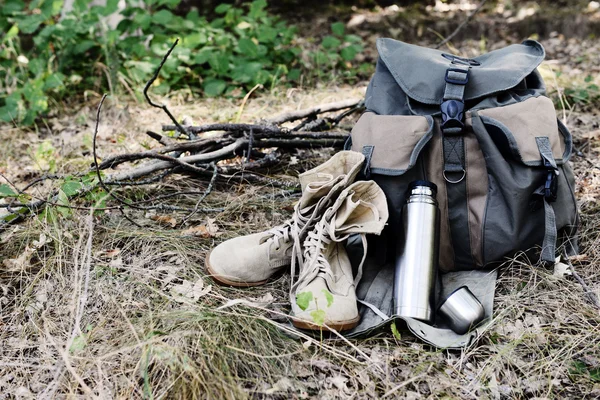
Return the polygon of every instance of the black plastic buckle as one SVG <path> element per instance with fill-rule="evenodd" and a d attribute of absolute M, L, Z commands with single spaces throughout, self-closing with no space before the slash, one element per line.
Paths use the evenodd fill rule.
<path fill-rule="evenodd" d="M 450 68 L 446 70 L 445 77 L 445 81 L 448 83 L 456 84 L 461 85 L 465 85 L 468 83 L 469 79 L 470 70 L 467 69 L 466 71 L 462 69 L 454 68 Z M 464 73 L 465 75 L 465 79 L 463 80 L 453 79 L 449 77 L 449 72 L 455 72 Z"/>
<path fill-rule="evenodd" d="M 544 160 L 544 166 L 548 169 L 545 183 L 544 184 L 544 196 L 545 200 L 549 202 L 553 202 L 557 200 L 558 179 L 557 181 L 558 171 L 546 160 Z"/>
<path fill-rule="evenodd" d="M 449 60 L 454 64 L 459 64 L 471 66 L 481 66 L 480 62 L 477 61 L 473 59 L 469 59 L 446 53 L 442 53 L 443 57 Z"/>
<path fill-rule="evenodd" d="M 441 110 L 442 122 L 441 127 L 442 129 L 451 128 L 464 128 L 463 118 L 464 112 L 464 102 L 457 100 L 444 100 L 441 104 Z"/>

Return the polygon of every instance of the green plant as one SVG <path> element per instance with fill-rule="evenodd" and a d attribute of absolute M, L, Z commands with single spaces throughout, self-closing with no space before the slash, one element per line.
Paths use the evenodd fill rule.
<path fill-rule="evenodd" d="M 119 12 L 118 0 L 108 0 L 105 7 L 89 7 L 89 0 L 76 0 L 72 11 L 59 18 L 63 0 L 6 0 L 0 11 L 0 30 L 6 33 L 0 43 L 0 95 L 0 120 L 28 125 L 34 123 L 37 117 L 48 112 L 50 104 L 89 90 L 140 95 L 139 89 L 151 76 L 162 58 L 177 36 L 182 40 L 164 66 L 154 84 L 153 92 L 165 94 L 170 91 L 184 88 L 195 94 L 209 96 L 227 95 L 240 98 L 255 85 L 274 85 L 296 81 L 303 73 L 320 75 L 322 71 L 343 70 L 348 78 L 356 75 L 352 61 L 362 49 L 361 40 L 358 36 L 344 34 L 344 24 L 332 24 L 333 35 L 324 38 L 320 49 L 310 54 L 319 67 L 313 69 L 301 56 L 301 49 L 295 45 L 296 27 L 268 13 L 266 0 L 257 0 L 238 6 L 222 3 L 215 10 L 217 17 L 209 21 L 195 9 L 183 16 L 175 14 L 181 0 L 147 0 L 143 2 L 127 0 L 128 6 Z M 105 24 L 105 17 L 118 12 L 122 19 L 114 30 Z"/>
<path fill-rule="evenodd" d="M 317 72 L 323 71 L 331 73 L 341 72 L 344 78 L 354 78 L 358 74 L 370 73 L 372 68 L 370 64 L 362 64 L 356 67 L 353 63 L 357 55 L 363 51 L 362 38 L 353 34 L 346 34 L 344 24 L 340 22 L 331 24 L 331 35 L 324 36 L 321 42 L 320 48 L 310 53 L 311 62 L 315 64 Z"/>

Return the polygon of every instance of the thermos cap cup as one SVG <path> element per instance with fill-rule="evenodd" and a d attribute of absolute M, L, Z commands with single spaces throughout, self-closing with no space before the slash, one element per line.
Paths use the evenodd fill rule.
<path fill-rule="evenodd" d="M 413 181 L 410 183 L 408 188 L 409 192 L 413 189 L 417 187 L 427 187 L 431 189 L 434 197 L 437 193 L 437 185 L 436 185 L 432 182 L 424 180 L 415 180 L 417 181 Z"/>
<path fill-rule="evenodd" d="M 484 308 L 480 302 L 466 286 L 462 286 L 451 293 L 440 306 L 438 311 L 445 319 L 452 330 L 458 334 L 464 334 L 481 322 L 485 316 Z"/>

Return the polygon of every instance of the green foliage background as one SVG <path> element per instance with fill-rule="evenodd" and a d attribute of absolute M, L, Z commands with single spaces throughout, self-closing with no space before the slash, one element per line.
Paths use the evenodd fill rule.
<path fill-rule="evenodd" d="M 146 0 L 141 8 L 138 1 L 127 0 L 127 7 L 119 13 L 122 18 L 116 29 L 110 29 L 105 22 L 105 17 L 118 12 L 118 0 L 108 0 L 105 7 L 89 6 L 90 0 L 76 0 L 72 11 L 60 19 L 63 0 L 34 0 L 28 3 L 21 0 L 6 0 L 0 10 L 0 31 L 5 33 L 0 41 L 0 120 L 25 125 L 32 124 L 49 110 L 50 104 L 74 95 L 82 95 L 85 91 L 127 93 L 138 96 L 140 87 L 149 79 L 162 57 L 178 36 L 182 41 L 162 70 L 153 91 L 160 93 L 186 88 L 196 95 L 213 96 L 243 96 L 249 89 L 258 84 L 267 86 L 295 84 L 303 77 L 309 80 L 335 76 L 352 80 L 360 70 L 352 61 L 363 48 L 361 37 L 346 34 L 343 23 L 333 23 L 331 34 L 324 37 L 318 46 L 309 51 L 298 47 L 296 27 L 267 12 L 267 0 L 255 0 L 237 7 L 227 4 L 218 5 L 211 20 L 193 10 L 182 16 L 175 13 L 181 0 Z"/>

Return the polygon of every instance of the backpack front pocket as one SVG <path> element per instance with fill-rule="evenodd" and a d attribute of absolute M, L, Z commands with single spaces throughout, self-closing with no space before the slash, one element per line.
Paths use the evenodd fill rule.
<path fill-rule="evenodd" d="M 482 250 L 484 263 L 496 262 L 519 251 L 527 251 L 537 247 L 547 251 L 546 259 L 552 258 L 558 234 L 561 229 L 574 226 L 577 222 L 577 212 L 573 192 L 573 183 L 568 164 L 571 148 L 571 136 L 557 124 L 553 105 L 549 99 L 541 97 L 529 99 L 518 104 L 471 113 L 473 130 L 484 153 L 489 185 L 482 232 Z M 537 114 L 537 118 L 532 118 L 532 113 Z M 541 126 L 539 121 L 547 121 Z M 545 187 L 550 189 L 547 193 Z"/>
<path fill-rule="evenodd" d="M 434 125 L 433 118 L 429 116 L 378 115 L 372 112 L 365 112 L 354 127 L 351 134 L 351 149 L 364 154 L 366 159 L 363 174 L 365 178 L 375 180 L 386 194 L 390 214 L 386 231 L 389 242 L 390 257 L 398 240 L 403 240 L 401 213 L 409 183 L 415 180 L 425 179 L 426 175 L 425 166 L 420 155 L 432 138 Z"/>

